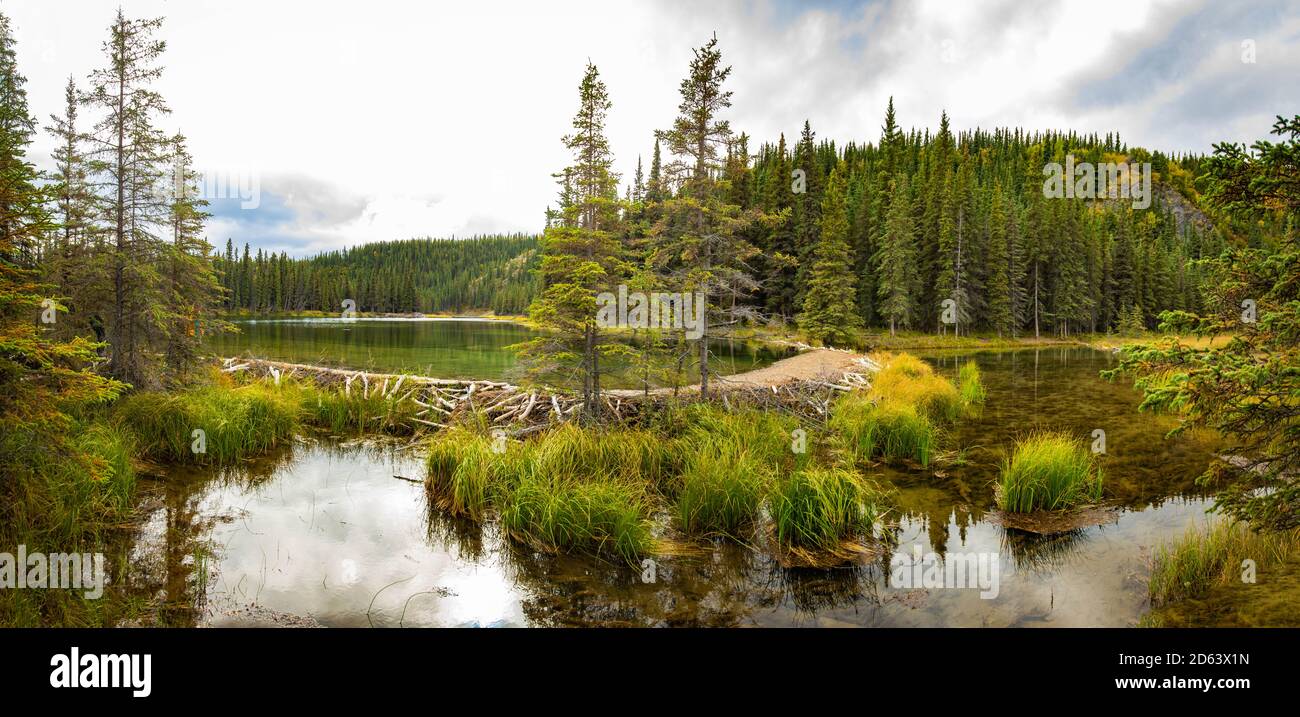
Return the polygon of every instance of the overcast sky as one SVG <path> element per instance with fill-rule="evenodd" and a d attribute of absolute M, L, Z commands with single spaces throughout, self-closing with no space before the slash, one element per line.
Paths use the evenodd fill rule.
<path fill-rule="evenodd" d="M 212 175 L 256 177 L 259 206 L 244 210 L 238 200 L 214 202 L 208 240 L 223 248 L 226 239 L 298 255 L 376 240 L 538 230 L 556 188 L 550 176 L 568 161 L 560 143 L 576 107 L 576 88 L 589 57 L 599 68 L 614 102 L 607 127 L 620 172 L 630 179 L 640 153 L 648 162 L 655 129 L 670 126 L 691 51 L 716 31 L 725 61 L 733 66 L 731 124 L 762 142 L 796 134 L 807 117 L 821 139 L 876 141 L 888 96 L 892 95 L 903 127 L 934 127 L 945 108 L 955 129 L 1001 126 L 1119 132 L 1128 143 L 1171 151 L 1209 152 L 1215 140 L 1249 141 L 1267 134 L 1275 115 L 1300 113 L 1300 0 L 1231 3 L 1196 0 L 793 2 L 483 2 L 217 0 L 122 0 L 128 17 L 166 17 L 160 37 L 168 44 L 159 88 L 173 109 L 167 125 L 188 135 L 199 168 Z M 117 6 L 90 0 L 5 0 L 0 7 L 13 21 L 32 111 L 43 124 L 61 107 L 63 86 L 70 75 L 80 83 L 104 61 L 101 46 Z M 32 152 L 48 167 L 49 137 L 41 136 Z"/>

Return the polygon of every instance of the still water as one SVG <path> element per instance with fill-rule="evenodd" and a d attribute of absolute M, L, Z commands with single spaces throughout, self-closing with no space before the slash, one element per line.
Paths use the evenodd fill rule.
<path fill-rule="evenodd" d="M 832 569 L 784 568 L 762 550 L 729 543 L 709 544 L 689 555 L 657 558 L 651 582 L 640 568 L 582 557 L 543 555 L 502 540 L 493 527 L 456 521 L 431 508 L 422 485 L 395 476 L 421 480 L 425 472 L 417 450 L 311 439 L 234 470 L 175 475 L 155 486 L 157 506 L 135 547 L 124 581 L 147 590 L 166 606 L 157 620 L 166 624 L 376 626 L 736 625 L 813 626 L 1122 626 L 1134 624 L 1147 609 L 1145 580 L 1153 547 L 1206 520 L 1207 496 L 1194 482 L 1217 446 L 1208 435 L 1166 439 L 1169 421 L 1136 412 L 1138 396 L 1129 385 L 1102 381 L 1097 372 L 1112 365 L 1112 355 L 1079 347 L 926 356 L 940 371 L 953 372 L 969 357 L 980 363 L 990 397 L 981 416 L 962 423 L 948 439 L 956 460 L 935 470 L 880 470 L 880 480 L 897 489 L 885 529 L 889 550 L 860 564 Z M 993 511 L 992 483 L 1005 446 L 1035 426 L 1062 429 L 1090 440 L 1096 429 L 1106 432 L 1106 499 L 1115 509 L 1099 523 L 1045 537 L 1000 526 Z M 911 553 L 914 547 L 948 555 L 991 554 L 999 569 L 998 595 L 984 600 L 977 588 L 898 588 L 889 581 L 891 553 Z M 1217 624 L 1266 623 L 1277 618 L 1223 602 L 1195 618 Z"/>
<path fill-rule="evenodd" d="M 512 379 L 518 376 L 516 354 L 509 347 L 536 337 L 537 333 L 522 325 L 499 320 L 463 318 L 369 318 L 365 319 L 311 318 L 305 319 L 247 320 L 235 322 L 240 332 L 210 336 L 204 344 L 209 351 L 221 356 L 240 356 L 389 373 L 406 373 L 453 379 Z M 716 369 L 724 374 L 739 373 L 771 363 L 784 355 L 759 343 L 719 340 L 710 344 Z M 602 380 L 608 386 L 621 385 L 612 377 Z"/>

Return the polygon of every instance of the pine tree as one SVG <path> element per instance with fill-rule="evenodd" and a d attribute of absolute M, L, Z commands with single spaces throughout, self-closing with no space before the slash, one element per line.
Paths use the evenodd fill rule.
<path fill-rule="evenodd" d="M 111 227 L 110 267 L 113 296 L 105 310 L 110 350 L 109 375 L 139 387 L 158 381 L 152 342 L 170 329 L 156 308 L 164 300 L 159 260 L 163 252 L 158 230 L 168 222 L 166 200 L 157 189 L 163 175 L 167 138 L 155 125 L 159 116 L 168 112 L 162 97 L 149 86 L 161 76 L 161 69 L 156 64 L 166 44 L 151 37 L 161 24 L 161 19 L 129 20 L 119 10 L 104 48 L 109 65 L 92 73 L 88 104 L 106 113 L 95 126 L 93 153 L 104 171 L 99 185 L 109 210 Z"/>
<path fill-rule="evenodd" d="M 42 318 L 50 317 L 59 322 L 46 292 L 53 287 L 37 283 L 36 270 L 30 266 L 31 251 L 52 227 L 45 206 L 48 194 L 36 185 L 38 174 L 26 156 L 36 125 L 29 113 L 9 18 L 0 12 L 0 502 L 8 509 L 31 497 L 17 493 L 32 491 L 32 485 L 22 482 L 21 476 L 30 475 L 36 456 L 44 462 L 51 456 L 82 455 L 68 437 L 72 424 L 64 410 L 65 406 L 111 399 L 123 386 L 100 378 L 85 368 L 96 359 L 96 346 L 80 336 L 65 342 L 54 338 Z"/>
<path fill-rule="evenodd" d="M 50 246 L 45 258 L 46 276 L 68 300 L 69 310 L 66 320 L 59 324 L 59 331 L 67 337 L 91 330 L 90 318 L 82 308 L 102 304 L 106 288 L 97 269 L 102 265 L 102 232 L 96 220 L 104 211 L 89 181 L 95 169 L 84 152 L 85 139 L 78 125 L 79 96 L 74 82 L 70 77 L 65 89 L 65 107 L 63 116 L 51 115 L 52 124 L 46 130 L 53 135 L 56 144 L 52 154 L 55 168 L 51 176 L 52 212 L 57 228 L 50 238 Z"/>
<path fill-rule="evenodd" d="M 762 209 L 770 218 L 762 257 L 763 265 L 763 287 L 767 297 L 765 307 L 768 313 L 786 319 L 793 318 L 795 306 L 795 270 L 797 265 L 795 240 L 792 225 L 791 212 L 793 195 L 790 190 L 792 181 L 791 171 L 784 134 L 781 134 L 775 153 L 775 159 L 765 183 Z"/>
<path fill-rule="evenodd" d="M 939 278 L 941 259 L 940 236 L 944 219 L 944 209 L 949 200 L 948 195 L 952 190 L 950 179 L 951 161 L 954 145 L 947 114 L 942 112 L 939 130 L 927 149 L 927 172 L 919 181 L 916 193 L 921 216 L 920 221 L 916 228 L 918 249 L 919 289 L 919 304 L 922 308 L 921 328 L 940 326 L 940 302 L 948 296 L 942 296 Z"/>
<path fill-rule="evenodd" d="M 861 322 L 855 304 L 855 284 L 848 238 L 849 226 L 847 215 L 845 178 L 846 168 L 842 163 L 832 170 L 826 186 L 821 212 L 821 236 L 813 252 L 808 288 L 803 300 L 803 312 L 799 318 L 800 326 L 811 338 L 828 344 L 848 341 Z"/>
<path fill-rule="evenodd" d="M 160 308 L 166 313 L 170 328 L 167 334 L 165 356 L 171 380 L 179 382 L 186 377 L 195 362 L 202 335 L 206 332 L 228 329 L 228 325 L 211 319 L 222 299 L 222 288 L 209 257 L 211 247 L 202 235 L 205 220 L 210 215 L 204 210 L 208 203 L 199 196 L 197 175 L 183 135 L 176 135 L 171 140 L 172 167 L 170 181 L 171 194 L 169 207 L 171 235 L 171 243 L 167 248 L 167 299 Z"/>
<path fill-rule="evenodd" d="M 657 203 L 662 202 L 666 197 L 666 192 L 663 182 L 661 152 L 659 140 L 656 136 L 646 191 L 646 202 Z"/>
<path fill-rule="evenodd" d="M 1023 189 L 1023 217 L 1019 224 L 1027 266 L 1026 271 L 1028 312 L 1031 317 L 1035 339 L 1040 337 L 1041 324 L 1045 294 L 1044 281 L 1050 243 L 1045 236 L 1050 223 L 1045 214 L 1042 186 L 1039 181 L 1040 169 L 1043 165 L 1043 154 L 1041 145 L 1035 145 L 1029 152 Z"/>
<path fill-rule="evenodd" d="M 896 179 L 891 187 L 891 197 L 889 210 L 883 230 L 878 242 L 879 248 L 876 258 L 879 282 L 880 313 L 888 320 L 892 336 L 898 327 L 910 327 L 914 318 L 913 297 L 915 293 L 915 257 L 912 206 L 908 177 L 904 175 Z"/>
<path fill-rule="evenodd" d="M 565 146 L 572 154 L 574 163 L 560 176 L 565 194 L 557 222 L 549 226 L 542 240 L 543 256 L 540 271 L 545 286 L 541 295 L 528 310 L 533 321 L 547 329 L 545 334 L 520 346 L 533 374 L 571 373 L 581 386 L 585 419 L 592 420 L 599 416 L 601 394 L 600 375 L 607 370 L 602 359 L 628 351 L 624 345 L 612 340 L 600 321 L 599 294 L 614 291 L 618 282 L 630 271 L 622 257 L 620 209 L 617 199 L 618 176 L 612 172 L 613 159 L 605 133 L 606 116 L 611 106 L 607 90 L 595 65 L 589 63 L 579 86 L 579 108 L 573 121 L 574 132 L 562 138 Z"/>
<path fill-rule="evenodd" d="M 677 177 L 682 189 L 677 196 L 664 202 L 664 217 L 651 233 L 662 241 L 648 259 L 685 293 L 697 294 L 703 301 L 706 317 L 697 343 L 701 395 L 707 398 L 710 378 L 709 343 L 717 326 L 726 326 L 739 320 L 737 310 L 745 311 L 733 298 L 757 288 L 746 264 L 757 251 L 745 236 L 758 217 L 724 201 L 715 178 L 721 170 L 720 151 L 730 146 L 732 135 L 729 123 L 718 116 L 731 105 L 731 92 L 722 88 L 732 69 L 723 65 L 716 35 L 704 46 L 694 50 L 687 77 L 681 82 L 679 112 L 671 129 L 658 132 L 657 137 L 665 142 L 676 158 L 668 167 L 669 175 Z M 710 313 L 723 317 L 716 324 L 710 319 Z M 718 304 L 723 296 L 731 300 L 725 304 Z"/>
<path fill-rule="evenodd" d="M 25 87 L 26 79 L 18 69 L 16 47 L 8 17 L 0 13 L 0 138 L 4 143 L 0 148 L 0 206 L 0 240 L 7 248 L 7 260 L 28 269 L 35 265 L 37 239 L 48 227 L 50 220 L 42 205 L 46 197 L 43 189 L 38 187 L 40 176 L 33 164 L 27 160 L 26 151 L 36 131 L 36 120 L 29 114 Z"/>
<path fill-rule="evenodd" d="M 943 195 L 939 231 L 938 255 L 939 269 L 937 280 L 940 300 L 950 300 L 954 302 L 952 307 L 954 335 L 960 334 L 960 329 L 970 321 L 970 301 L 968 291 L 967 263 L 969 263 L 966 222 L 972 211 L 970 191 L 970 170 L 968 158 L 963 155 L 957 173 L 949 175 Z M 940 323 L 941 332 L 946 330 L 946 324 Z"/>
<path fill-rule="evenodd" d="M 815 142 L 815 135 L 809 121 L 805 120 L 800 139 L 795 148 L 793 162 L 793 170 L 800 173 L 802 191 L 794 194 L 792 217 L 794 235 L 795 255 L 798 260 L 795 275 L 795 304 L 800 306 L 808 288 L 808 275 L 812 262 L 812 253 L 819 240 L 820 210 L 823 197 L 823 182 Z"/>

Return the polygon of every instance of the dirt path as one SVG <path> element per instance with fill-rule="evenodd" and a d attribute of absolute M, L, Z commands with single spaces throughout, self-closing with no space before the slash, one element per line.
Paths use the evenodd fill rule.
<path fill-rule="evenodd" d="M 849 352 L 820 348 L 806 351 L 761 368 L 738 374 L 717 378 L 718 383 L 745 386 L 768 386 L 803 380 L 822 380 L 832 382 L 839 382 L 844 374 L 851 372 L 861 373 L 867 370 L 861 361 L 871 361 L 865 355 Z"/>

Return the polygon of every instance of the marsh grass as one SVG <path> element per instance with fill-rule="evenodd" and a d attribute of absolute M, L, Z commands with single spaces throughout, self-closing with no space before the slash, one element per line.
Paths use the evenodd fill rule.
<path fill-rule="evenodd" d="M 237 387 L 215 384 L 175 393 L 138 392 L 121 399 L 114 407 L 113 416 L 119 428 L 134 434 L 143 455 L 151 459 L 187 463 L 227 463 L 264 452 L 288 440 L 299 427 L 299 406 L 296 395 L 268 384 L 252 384 Z M 192 450 L 195 429 L 204 431 L 205 451 L 200 453 Z"/>
<path fill-rule="evenodd" d="M 893 402 L 912 406 L 931 421 L 951 423 L 961 417 L 964 406 L 962 395 L 951 381 L 935 373 L 930 365 L 908 354 L 899 354 L 887 360 L 883 367 L 873 378 L 868 395 L 878 403 Z"/>
<path fill-rule="evenodd" d="M 460 428 L 453 428 L 430 443 L 427 461 L 429 489 L 437 498 L 439 505 L 455 515 L 481 519 L 494 503 L 494 499 L 503 488 L 497 481 L 497 477 L 507 475 L 507 459 L 494 453 L 492 438 Z"/>
<path fill-rule="evenodd" d="M 748 451 L 725 450 L 696 453 L 691 459 L 682 475 L 674 509 L 679 528 L 691 535 L 716 534 L 736 537 L 756 519 L 773 475 L 772 468 Z"/>
<path fill-rule="evenodd" d="M 857 394 L 849 394 L 840 398 L 833 407 L 829 424 L 839 437 L 856 465 L 878 458 L 889 460 L 913 460 L 925 467 L 931 462 L 939 442 L 939 432 L 934 423 L 915 406 L 896 399 L 886 399 L 878 403 L 868 396 Z"/>
<path fill-rule="evenodd" d="M 205 383 L 176 392 L 137 392 L 120 399 L 110 412 L 118 431 L 132 435 L 143 457 L 160 461 L 226 464 L 264 452 L 283 443 L 306 425 L 338 434 L 378 432 L 404 434 L 413 432 L 414 419 L 420 408 L 412 399 L 385 398 L 376 390 L 368 397 L 360 390 L 347 394 L 341 389 L 285 378 L 277 384 L 267 380 L 240 381 L 217 372 Z M 197 453 L 192 450 L 195 429 L 204 430 L 205 453 Z"/>
<path fill-rule="evenodd" d="M 810 465 L 813 451 L 795 452 L 793 431 L 800 425 L 791 417 L 748 410 L 732 412 L 708 405 L 674 406 L 651 418 L 642 427 L 601 430 L 566 424 L 521 441 L 511 440 L 494 452 L 487 425 L 471 424 L 442 432 L 431 440 L 428 457 L 428 484 L 439 505 L 452 513 L 481 519 L 493 513 L 512 537 L 531 544 L 554 549 L 616 554 L 624 558 L 649 548 L 648 527 L 652 513 L 663 509 L 686 535 L 740 537 L 758 520 L 776 475 Z"/>
<path fill-rule="evenodd" d="M 1278 532 L 1256 532 L 1246 525 L 1228 520 L 1222 520 L 1205 528 L 1190 527 L 1180 539 L 1159 546 L 1154 555 L 1149 591 L 1152 606 L 1158 607 L 1179 600 L 1202 595 L 1213 586 L 1240 583 L 1245 559 L 1254 561 L 1256 569 L 1264 569 L 1300 557 L 1300 529 Z"/>
<path fill-rule="evenodd" d="M 134 515 L 134 494 L 137 476 L 131 437 L 108 424 L 95 412 L 69 421 L 62 442 L 54 443 L 29 427 L 0 423 L 0 505 L 4 516 L 0 528 L 0 551 L 12 552 L 21 544 L 30 552 L 104 552 L 112 555 L 109 544 L 117 529 L 130 525 Z M 76 590 L 0 590 L 0 626 L 31 627 L 54 624 L 66 626 L 110 626 L 135 608 L 116 597 L 112 585 L 102 600 L 87 600 Z"/>
<path fill-rule="evenodd" d="M 770 509 L 776 541 L 783 547 L 834 550 L 844 540 L 859 534 L 870 532 L 876 515 L 872 492 L 864 481 L 854 472 L 837 468 L 811 468 L 793 473 L 776 483 L 770 499 Z"/>
<path fill-rule="evenodd" d="M 337 434 L 379 432 L 394 434 L 410 434 L 418 424 L 413 420 L 421 410 L 419 404 L 409 398 L 385 397 L 375 389 L 368 398 L 361 389 L 347 393 L 341 387 L 323 387 L 312 384 L 285 383 L 287 392 L 296 392 L 304 420 L 309 425 Z"/>
<path fill-rule="evenodd" d="M 600 555 L 616 556 L 628 561 L 653 552 L 654 542 L 649 515 L 649 503 L 643 486 L 623 480 L 568 481 L 529 471 L 505 496 L 499 509 L 502 528 L 509 536 L 545 549 L 563 552 L 577 551 Z"/>
<path fill-rule="evenodd" d="M 1011 456 L 1003 462 L 997 499 L 1000 509 L 1011 512 L 1032 512 L 1036 510 L 1062 510 L 1097 501 L 1101 496 L 1103 479 L 1102 472 L 1083 442 L 1060 433 L 1042 432 L 1032 434 L 1017 443 Z"/>
<path fill-rule="evenodd" d="M 959 393 L 962 401 L 967 407 L 977 406 L 984 403 L 987 397 L 987 392 L 983 385 L 980 369 L 974 360 L 968 360 L 961 367 L 959 371 L 958 382 Z"/>
<path fill-rule="evenodd" d="M 929 364 L 909 354 L 885 355 L 875 357 L 883 366 L 873 377 L 871 388 L 865 392 L 852 392 L 840 397 L 832 407 L 829 425 L 855 466 L 875 459 L 912 461 L 926 467 L 935 459 L 942 436 L 942 427 L 955 423 L 967 410 L 973 400 L 983 400 L 978 370 L 973 363 L 962 369 L 963 389 L 959 390 L 951 381 L 935 373 Z"/>
<path fill-rule="evenodd" d="M 811 462 L 815 447 L 804 442 L 802 451 L 795 451 L 794 432 L 800 425 L 790 416 L 753 410 L 727 411 L 703 403 L 688 408 L 685 418 L 686 429 L 673 444 L 682 468 L 671 495 L 676 499 L 674 510 L 678 526 L 685 533 L 696 536 L 717 534 L 738 538 L 756 521 L 776 475 L 798 470 Z"/>
<path fill-rule="evenodd" d="M 615 555 L 627 559 L 649 552 L 653 543 L 650 531 L 648 487 L 658 482 L 673 458 L 668 442 L 641 430 L 595 431 L 566 424 L 528 441 L 500 441 L 470 428 L 452 428 L 431 440 L 427 464 L 429 471 L 428 486 L 442 507 L 454 514 L 480 519 L 495 511 L 504 530 L 512 537 L 541 548 L 562 552 L 575 551 Z"/>

